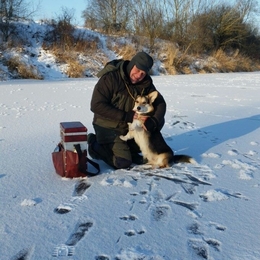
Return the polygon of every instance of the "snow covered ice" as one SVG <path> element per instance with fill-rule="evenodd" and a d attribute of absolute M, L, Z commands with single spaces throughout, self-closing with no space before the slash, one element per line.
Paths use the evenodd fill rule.
<path fill-rule="evenodd" d="M 260 72 L 254 73 L 242 73 L 164 76 L 153 76 L 155 85 L 165 98 L 167 103 L 166 123 L 162 131 L 163 135 L 167 142 L 177 153 L 189 154 L 197 160 L 197 165 L 179 164 L 167 169 L 144 170 L 139 166 L 129 170 L 114 170 L 99 161 L 102 174 L 86 179 L 64 179 L 56 174 L 52 165 L 51 154 L 60 139 L 58 123 L 66 121 L 81 121 L 88 129 L 88 133 L 93 132 L 90 100 L 97 78 L 35 81 L 31 80 L 14 80 L 0 83 L 0 143 L 1 147 L 0 166 L 0 189 L 1 193 L 0 208 L 0 259 L 34 259 L 124 260 L 143 259 L 147 260 L 216 259 L 255 260 L 260 259 L 260 139 Z M 83 190 L 78 188 L 84 186 Z"/>

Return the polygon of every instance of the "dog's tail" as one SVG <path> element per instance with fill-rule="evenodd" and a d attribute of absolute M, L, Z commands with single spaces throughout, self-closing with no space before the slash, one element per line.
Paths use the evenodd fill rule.
<path fill-rule="evenodd" d="M 197 163 L 195 159 L 190 156 L 186 155 L 174 155 L 172 159 L 172 162 L 175 163 L 190 163 L 195 164 Z"/>

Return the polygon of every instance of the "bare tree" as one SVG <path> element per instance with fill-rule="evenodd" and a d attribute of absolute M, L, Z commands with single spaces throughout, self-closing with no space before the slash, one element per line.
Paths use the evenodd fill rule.
<path fill-rule="evenodd" d="M 49 31 L 46 35 L 45 40 L 47 44 L 51 44 L 56 47 L 63 52 L 67 50 L 66 48 L 70 48 L 70 46 L 75 44 L 75 40 L 73 36 L 74 29 L 75 29 L 72 23 L 74 19 L 75 11 L 74 9 L 69 9 L 65 7 L 60 8 L 62 11 L 57 17 L 56 19 L 52 19 L 50 25 L 51 25 L 51 29 Z"/>
<path fill-rule="evenodd" d="M 201 0 L 166 0 L 166 6 L 165 11 L 167 19 L 165 25 L 165 29 L 168 33 L 167 34 L 171 39 L 181 45 L 185 44 L 189 27 L 192 21 L 194 16 L 203 11 L 201 10 L 205 10 L 215 1 Z"/>
<path fill-rule="evenodd" d="M 35 8 L 37 9 L 31 9 L 29 8 L 35 5 L 30 5 L 29 3 L 24 0 L 0 0 L 0 32 L 2 33 L 2 37 L 4 42 L 8 41 L 9 36 L 14 32 L 14 27 L 12 23 L 14 21 L 16 21 L 20 19 L 25 19 L 30 18 L 31 15 L 36 11 L 39 6 L 38 2 L 38 7 Z"/>
<path fill-rule="evenodd" d="M 72 34 L 74 30 L 74 25 L 73 27 L 72 22 L 74 19 L 75 14 L 75 10 L 73 9 L 69 9 L 65 7 L 62 7 L 62 13 L 58 16 L 57 21 L 57 25 L 56 23 L 55 30 L 56 36 L 58 36 L 58 42 L 60 42 L 60 44 L 64 45 L 64 49 L 66 44 L 70 44 L 70 40 L 71 41 L 73 42 L 72 37 L 73 39 Z"/>
<path fill-rule="evenodd" d="M 85 20 L 85 26 L 93 29 L 97 29 L 102 30 L 107 33 L 112 33 L 117 31 L 126 30 L 128 24 L 130 9 L 130 0 L 90 0 L 85 10 L 83 11 L 82 16 Z"/>
<path fill-rule="evenodd" d="M 233 5 L 226 3 L 223 4 L 215 3 L 202 10 L 193 16 L 191 22 L 189 23 L 186 40 L 187 41 L 192 44 L 192 49 L 199 52 L 213 50 L 233 48 L 237 48 L 241 49 L 246 42 L 246 40 L 252 32 L 251 24 L 248 21 L 254 6 L 254 0 L 237 0 Z"/>
<path fill-rule="evenodd" d="M 133 7 L 132 23 L 134 31 L 136 34 L 146 36 L 149 38 L 150 48 L 152 49 L 154 45 L 155 39 L 161 36 L 162 36 L 162 32 L 164 27 L 165 20 L 164 22 L 164 13 L 165 3 L 164 1 L 150 0 L 133 0 Z"/>

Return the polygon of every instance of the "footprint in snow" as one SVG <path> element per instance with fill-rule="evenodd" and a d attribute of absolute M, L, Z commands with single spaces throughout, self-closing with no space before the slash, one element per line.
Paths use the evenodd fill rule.
<path fill-rule="evenodd" d="M 238 143 L 235 141 L 234 141 L 230 143 L 225 144 L 228 145 L 226 146 L 232 147 Z"/>
<path fill-rule="evenodd" d="M 203 238 L 203 239 L 209 246 L 214 248 L 216 251 L 220 251 L 221 243 L 221 242 L 215 239 L 211 238 Z"/>
<path fill-rule="evenodd" d="M 211 238 L 206 238 L 202 237 L 203 240 L 197 239 L 199 240 L 190 240 L 189 243 L 190 246 L 194 251 L 199 253 L 199 256 L 201 256 L 206 259 L 207 253 L 206 253 L 208 249 L 207 248 L 203 242 L 203 241 L 207 244 L 211 247 L 215 249 L 216 251 L 220 251 L 221 243 L 221 242 L 215 239 Z M 201 228 L 201 225 L 196 221 L 187 227 L 187 229 L 189 233 L 198 236 L 203 236 L 204 234 L 204 233 Z M 220 225 L 216 224 L 215 227 L 220 227 Z M 225 230 L 224 229 L 222 226 L 221 231 Z M 202 248 L 201 250 L 199 249 L 202 244 Z"/>
<path fill-rule="evenodd" d="M 137 245 L 136 247 L 122 248 L 117 255 L 112 259 L 115 260 L 123 260 L 127 259 L 136 260 L 153 260 L 151 259 L 161 260 L 165 259 L 165 256 L 161 256 L 155 253 L 154 253 L 152 248 L 147 249 L 147 246 L 146 248 L 142 248 L 142 245 Z"/>
<path fill-rule="evenodd" d="M 249 150 L 248 152 L 243 155 L 246 157 L 251 157 L 258 154 L 258 152 L 253 150 Z"/>
<path fill-rule="evenodd" d="M 27 248 L 23 249 L 20 251 L 14 256 L 9 260 L 28 260 L 30 259 L 33 252 L 33 248 Z"/>
<path fill-rule="evenodd" d="M 54 209 L 54 213 L 61 214 L 65 214 L 71 211 L 73 209 L 69 206 L 59 205 L 61 206 L 59 206 Z"/>
<path fill-rule="evenodd" d="M 144 195 L 148 194 L 149 191 L 147 190 L 142 190 L 144 191 L 130 193 L 131 197 L 132 196 Z"/>
<path fill-rule="evenodd" d="M 121 177 L 115 176 L 117 177 L 110 176 L 108 177 L 106 177 L 99 183 L 103 186 L 119 186 L 129 188 L 136 186 L 136 180 L 132 179 L 134 178 Z"/>
<path fill-rule="evenodd" d="M 183 125 L 185 129 L 195 129 L 195 124 L 191 122 L 187 121 L 183 121 L 182 124 Z"/>
<path fill-rule="evenodd" d="M 137 235 L 136 234 L 140 235 L 145 233 L 145 230 L 142 229 L 138 231 L 133 230 L 129 230 L 123 233 L 127 236 L 130 237 Z"/>
<path fill-rule="evenodd" d="M 73 197 L 77 197 L 78 198 L 83 196 L 86 191 L 91 185 L 88 181 L 84 179 L 76 183 L 75 186 L 73 193 Z M 54 209 L 54 213 L 60 214 L 64 214 L 69 213 L 72 209 L 72 207 L 67 205 L 62 205 L 62 204 L 60 205 Z M 71 204 L 70 202 L 69 204 Z"/>
<path fill-rule="evenodd" d="M 207 158 L 211 158 L 216 159 L 214 158 L 219 158 L 222 156 L 220 154 L 216 153 L 204 153 L 203 152 L 202 157 Z"/>
<path fill-rule="evenodd" d="M 73 256 L 75 252 L 75 247 L 73 246 L 68 246 L 64 244 L 63 244 L 56 246 L 53 251 L 52 256 L 55 257 L 62 257 Z"/>
<path fill-rule="evenodd" d="M 87 222 L 80 222 L 76 225 L 75 230 L 70 236 L 66 243 L 65 244 L 69 246 L 74 246 L 84 237 L 86 232 L 93 226 L 93 222 L 89 221 L 85 221 Z"/>
<path fill-rule="evenodd" d="M 240 160 L 234 159 L 236 160 L 224 160 L 222 161 L 223 165 L 226 165 L 231 167 L 234 169 L 240 170 L 239 171 L 239 178 L 245 180 L 250 180 L 253 178 L 253 174 L 257 169 L 254 165 L 244 162 L 243 162 Z"/>
<path fill-rule="evenodd" d="M 230 198 L 230 197 L 237 198 L 241 199 L 248 200 L 248 198 L 239 192 L 235 192 L 221 189 L 218 189 L 214 190 L 208 190 L 206 193 L 198 195 L 203 199 L 203 201 L 207 202 L 216 201 L 226 200 Z"/>
<path fill-rule="evenodd" d="M 161 206 L 156 206 L 153 208 L 151 213 L 152 215 L 153 220 L 158 221 L 162 221 L 168 218 L 169 213 L 171 208 L 169 207 L 171 206 L 165 205 L 159 205 Z"/>
<path fill-rule="evenodd" d="M 215 222 L 210 222 L 209 225 L 211 227 L 215 227 L 216 230 L 221 231 L 225 231 L 226 229 L 226 227 L 222 225 Z"/>
<path fill-rule="evenodd" d="M 234 149 L 232 149 L 228 151 L 228 154 L 232 156 L 237 156 L 239 154 L 238 150 Z"/>
<path fill-rule="evenodd" d="M 203 230 L 202 232 L 201 227 L 199 223 L 197 222 L 195 222 L 193 223 L 187 227 L 187 229 L 190 234 L 197 235 L 203 235 Z"/>
<path fill-rule="evenodd" d="M 131 220 L 129 221 L 134 221 L 138 219 L 137 216 L 133 215 L 125 215 L 127 216 L 120 217 L 120 219 L 126 221 Z"/>
<path fill-rule="evenodd" d="M 62 257 L 73 256 L 75 253 L 75 247 L 78 242 L 84 237 L 87 231 L 93 226 L 93 222 L 91 221 L 79 221 L 75 228 L 74 232 L 71 234 L 69 238 L 65 244 L 61 244 L 55 247 L 52 254 L 53 257 Z"/>
<path fill-rule="evenodd" d="M 37 199 L 25 199 L 21 202 L 21 206 L 27 206 L 32 207 L 30 206 L 35 206 L 39 203 L 43 201 L 39 198 L 35 198 Z"/>
<path fill-rule="evenodd" d="M 124 231 L 124 235 L 129 236 L 127 237 L 132 237 L 132 236 L 144 234 L 146 231 L 143 229 L 137 231 L 135 230 L 130 229 L 132 230 L 129 230 L 125 232 Z M 134 221 L 138 219 L 139 218 L 135 215 L 128 215 L 120 217 L 120 219 L 126 221 L 126 222 L 129 221 Z M 119 237 L 118 241 L 118 243 L 120 239 Z"/>
<path fill-rule="evenodd" d="M 191 239 L 188 241 L 188 245 L 191 250 L 192 258 L 190 259 L 196 259 L 197 256 L 203 259 L 210 259 L 209 252 L 208 244 L 204 241 L 200 239 Z"/>
<path fill-rule="evenodd" d="M 95 260 L 110 260 L 110 258 L 106 255 L 99 255 L 101 256 L 97 256 L 96 255 Z"/>
<path fill-rule="evenodd" d="M 75 188 L 73 194 L 74 198 L 76 195 L 77 197 L 82 196 L 85 192 L 91 185 L 90 183 L 85 180 L 83 180 L 79 181 L 77 184 L 76 182 Z"/>

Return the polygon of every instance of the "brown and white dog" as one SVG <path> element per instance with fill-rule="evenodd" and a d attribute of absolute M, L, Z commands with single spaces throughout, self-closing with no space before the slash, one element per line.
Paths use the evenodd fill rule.
<path fill-rule="evenodd" d="M 129 129 L 128 133 L 124 137 L 122 134 L 119 138 L 125 141 L 133 138 L 138 145 L 142 153 L 143 157 L 147 159 L 149 164 L 155 167 L 159 167 L 161 168 L 168 167 L 172 164 L 181 162 L 190 163 L 196 163 L 194 159 L 187 155 L 175 155 L 171 148 L 166 143 L 160 131 L 148 132 L 143 125 L 142 121 L 138 119 L 141 115 L 143 116 L 147 116 L 153 112 L 154 108 L 152 104 L 157 97 L 159 92 L 155 91 L 146 96 L 137 96 L 133 110 L 137 113 L 137 118 L 135 117 L 132 123 L 128 123 Z"/>

